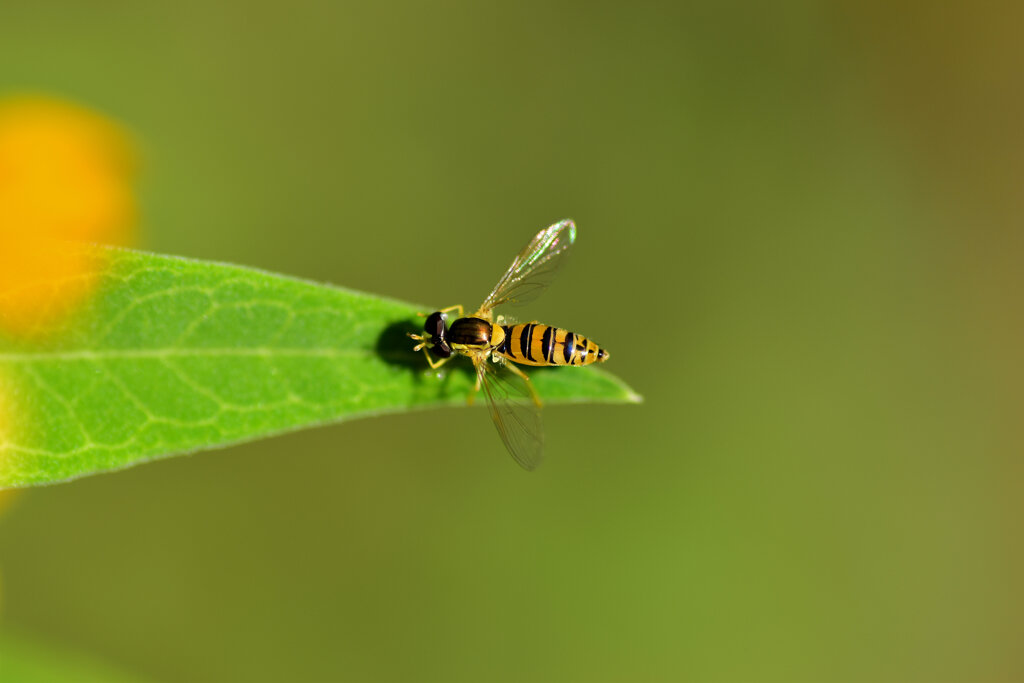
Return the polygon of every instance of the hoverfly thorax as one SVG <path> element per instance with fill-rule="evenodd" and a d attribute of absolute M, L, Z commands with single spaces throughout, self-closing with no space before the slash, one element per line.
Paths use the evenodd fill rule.
<path fill-rule="evenodd" d="M 481 318 L 471 317 L 464 317 L 454 321 L 448 331 L 447 339 L 450 344 L 466 347 L 486 347 L 490 345 L 492 326 L 490 322 Z"/>

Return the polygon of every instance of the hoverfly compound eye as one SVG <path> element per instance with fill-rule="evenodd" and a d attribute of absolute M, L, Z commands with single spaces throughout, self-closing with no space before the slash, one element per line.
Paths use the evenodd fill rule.
<path fill-rule="evenodd" d="M 440 340 L 439 342 L 435 342 L 433 346 L 429 349 L 433 354 L 441 358 L 450 358 L 453 352 L 445 340 Z"/>
<path fill-rule="evenodd" d="M 431 352 L 441 358 L 448 358 L 452 355 L 452 351 L 446 339 L 447 332 L 445 315 L 439 311 L 428 316 L 424 324 L 424 330 L 425 336 L 429 338 Z"/>
<path fill-rule="evenodd" d="M 424 324 L 424 332 L 431 337 L 438 337 L 443 338 L 445 335 L 445 320 L 444 315 L 440 312 L 435 312 L 428 316 Z"/>

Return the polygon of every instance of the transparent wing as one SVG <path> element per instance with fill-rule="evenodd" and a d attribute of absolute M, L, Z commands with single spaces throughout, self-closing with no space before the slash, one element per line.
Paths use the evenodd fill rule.
<path fill-rule="evenodd" d="M 535 404 L 523 380 L 488 360 L 481 360 L 476 367 L 486 397 L 491 416 L 504 444 L 518 464 L 528 471 L 534 470 L 541 462 L 543 451 L 543 434 L 539 407 Z"/>
<path fill-rule="evenodd" d="M 482 305 L 481 310 L 488 311 L 502 304 L 521 304 L 533 300 L 543 292 L 552 280 L 556 272 L 562 256 L 574 242 L 576 237 L 576 228 L 573 221 L 566 219 L 539 232 L 522 250 Z"/>

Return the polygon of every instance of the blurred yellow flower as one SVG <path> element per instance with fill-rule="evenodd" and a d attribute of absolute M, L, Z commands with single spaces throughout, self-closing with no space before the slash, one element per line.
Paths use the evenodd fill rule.
<path fill-rule="evenodd" d="M 54 317 L 70 311 L 89 291 L 98 267 L 79 249 L 68 247 L 67 243 L 91 242 L 126 245 L 133 241 L 137 210 L 132 189 L 137 158 L 127 134 L 116 124 L 97 113 L 66 101 L 40 96 L 19 96 L 0 99 L 0 328 L 7 333 L 30 335 L 43 331 Z"/>

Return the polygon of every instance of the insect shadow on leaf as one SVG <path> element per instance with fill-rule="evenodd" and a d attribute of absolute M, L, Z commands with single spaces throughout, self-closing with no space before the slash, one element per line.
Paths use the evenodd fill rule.
<path fill-rule="evenodd" d="M 415 369 L 422 369 L 425 365 L 421 355 L 411 352 L 408 335 L 421 330 L 422 324 L 417 324 L 414 319 L 404 318 L 388 323 L 378 337 L 375 346 L 375 352 L 387 363 Z"/>

